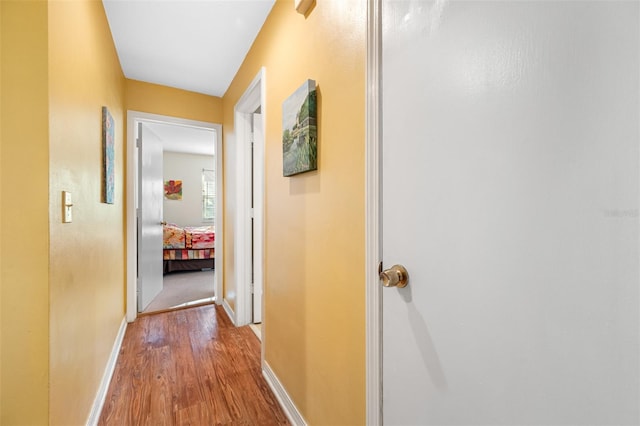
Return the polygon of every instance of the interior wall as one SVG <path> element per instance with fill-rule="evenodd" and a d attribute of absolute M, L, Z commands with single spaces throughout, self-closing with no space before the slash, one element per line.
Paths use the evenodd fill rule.
<path fill-rule="evenodd" d="M 214 170 L 215 164 L 215 156 L 170 152 L 163 152 L 163 168 L 164 180 L 182 180 L 183 195 L 181 200 L 163 199 L 163 209 L 164 221 L 182 226 L 192 226 L 213 225 L 213 221 L 204 222 L 202 218 L 202 169 Z M 214 143 L 212 132 L 212 144 Z"/>
<path fill-rule="evenodd" d="M 364 188 L 366 0 L 318 2 L 307 17 L 296 13 L 291 1 L 277 1 L 248 55 L 224 97 L 225 175 L 227 193 L 233 186 L 234 161 L 228 156 L 234 143 L 233 108 L 261 67 L 266 66 L 265 205 L 265 300 L 264 329 L 265 358 L 309 424 L 365 424 L 365 363 Z M 286 178 L 282 171 L 282 102 L 309 78 L 316 80 L 318 93 L 318 170 Z M 225 238 L 225 273 L 226 299 L 234 290 L 231 238 Z M 232 235 L 233 224 L 228 220 L 232 215 L 227 196 L 225 210 L 225 236 Z"/>
<path fill-rule="evenodd" d="M 0 270 L 1 317 L 0 321 L 1 339 L 0 392 L 1 424 L 12 425 L 48 424 L 49 340 L 48 316 L 49 312 L 49 236 L 48 227 L 49 139 L 48 70 L 48 6 L 46 2 L 4 1 L 0 3 L 1 17 L 0 27 L 1 39 L 0 84 L 2 88 L 1 105 L 0 186 L 0 248 L 2 255 Z"/>
<path fill-rule="evenodd" d="M 126 110 L 130 110 L 200 121 L 211 123 L 223 123 L 222 98 L 197 93 L 155 84 L 126 79 Z"/>
<path fill-rule="evenodd" d="M 50 1 L 49 6 L 50 179 L 49 205 L 50 229 L 50 424 L 81 424 L 86 422 L 120 325 L 125 315 L 124 292 L 125 263 L 124 146 L 124 80 L 102 4 L 92 0 L 70 2 Z M 107 106 L 115 122 L 115 203 L 106 205 L 101 199 L 102 165 L 102 106 Z M 73 198 L 73 223 L 62 223 L 62 190 L 71 191 Z"/>

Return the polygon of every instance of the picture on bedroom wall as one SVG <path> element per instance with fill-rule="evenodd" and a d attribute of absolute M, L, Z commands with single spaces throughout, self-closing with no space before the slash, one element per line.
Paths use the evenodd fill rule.
<path fill-rule="evenodd" d="M 283 132 L 282 136 L 283 146 L 283 176 L 289 176 L 317 169 L 317 109 L 316 86 L 315 81 L 309 79 L 288 98 L 283 103 Z"/>
<path fill-rule="evenodd" d="M 170 200 L 182 200 L 182 180 L 166 180 L 164 183 L 164 193 L 166 198 Z"/>
<path fill-rule="evenodd" d="M 106 106 L 102 106 L 102 135 L 103 157 L 102 202 L 109 204 L 114 204 L 114 185 L 115 187 L 114 176 L 115 161 L 114 146 L 115 142 L 114 140 L 115 130 L 114 121 Z"/>

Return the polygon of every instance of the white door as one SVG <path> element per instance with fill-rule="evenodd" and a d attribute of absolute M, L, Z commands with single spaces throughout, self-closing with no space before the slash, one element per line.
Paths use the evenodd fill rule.
<path fill-rule="evenodd" d="M 639 252 L 638 248 L 639 138 L 639 3 L 607 1 L 382 1 L 382 256 L 385 269 L 394 264 L 404 264 L 410 277 L 407 288 L 383 288 L 383 422 L 388 425 L 529 425 L 639 424 Z"/>
<path fill-rule="evenodd" d="M 162 234 L 163 206 L 163 154 L 162 141 L 157 137 L 146 123 L 138 123 L 139 159 L 139 196 L 138 257 L 138 312 L 142 312 L 163 288 L 162 253 L 163 238 Z"/>
<path fill-rule="evenodd" d="M 263 254 L 262 239 L 263 219 L 262 215 L 263 209 L 263 189 L 264 164 L 263 155 L 264 139 L 262 134 L 263 128 L 262 115 L 254 112 L 253 117 L 252 169 L 252 246 L 253 284 L 252 307 L 252 323 L 262 323 L 263 272 L 262 274 Z"/>

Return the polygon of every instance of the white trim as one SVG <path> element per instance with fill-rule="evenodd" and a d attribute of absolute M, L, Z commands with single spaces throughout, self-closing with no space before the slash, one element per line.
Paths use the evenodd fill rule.
<path fill-rule="evenodd" d="M 262 362 L 262 368 L 263 376 L 271 389 L 288 419 L 295 426 L 306 426 L 307 423 L 301 414 L 291 398 L 286 391 L 284 387 L 266 361 Z"/>
<path fill-rule="evenodd" d="M 261 329 L 258 325 L 254 323 L 255 324 L 249 324 L 250 329 L 251 329 L 258 339 L 259 340 L 261 341 L 262 337 Z M 262 344 L 261 347 L 263 347 Z"/>
<path fill-rule="evenodd" d="M 266 111 L 265 95 L 266 91 L 265 69 L 263 66 L 234 107 L 234 120 L 236 159 L 236 205 L 234 253 L 236 277 L 235 325 L 242 326 L 252 322 L 252 295 L 250 290 L 251 274 L 251 240 L 250 223 L 247 219 L 250 215 L 250 198 L 251 162 L 250 155 L 251 115 L 260 107 L 263 118 L 263 135 L 265 135 Z M 263 248 L 264 240 L 264 207 L 263 203 L 254 207 L 254 217 L 259 219 L 254 221 L 254 244 Z M 261 255 L 259 259 L 254 259 L 254 278 L 260 279 L 262 275 L 264 260 Z M 262 159 L 257 171 L 261 185 L 253 189 L 264 191 L 264 159 Z"/>
<path fill-rule="evenodd" d="M 109 357 L 95 398 L 91 408 L 87 422 L 86 421 L 87 426 L 94 426 L 98 424 L 99 418 L 102 411 L 111 379 L 113 375 L 118 357 L 127 327 L 126 317 L 122 319 L 122 320 Z"/>
<path fill-rule="evenodd" d="M 136 213 L 138 194 L 137 182 L 138 178 L 138 167 L 136 141 L 137 122 L 161 123 L 216 130 L 216 148 L 217 158 L 216 183 L 217 206 L 215 226 L 216 230 L 216 243 L 215 264 L 216 274 L 214 294 L 217 300 L 221 299 L 222 292 L 223 262 L 223 250 L 217 250 L 223 247 L 223 236 L 222 232 L 223 224 L 224 199 L 222 191 L 223 172 L 222 167 L 222 126 L 218 124 L 129 110 L 127 114 L 127 131 L 126 154 L 127 159 L 126 182 L 126 243 L 127 251 L 126 274 L 126 318 L 127 322 L 133 322 L 137 316 L 137 279 L 137 246 Z"/>
<path fill-rule="evenodd" d="M 381 183 L 380 178 L 381 167 L 380 160 L 380 88 L 381 20 L 380 0 L 368 0 L 367 37 L 366 113 L 365 172 L 365 243 L 366 349 L 366 425 L 382 425 L 382 308 L 381 287 L 377 273 L 379 262 L 381 261 L 380 206 Z"/>
<path fill-rule="evenodd" d="M 236 216 L 234 222 L 235 229 L 234 233 L 235 285 L 236 292 L 235 311 L 235 325 L 245 325 L 251 322 L 251 294 L 249 289 L 251 273 L 251 237 L 248 220 L 249 210 L 248 192 L 250 181 L 250 174 L 249 141 L 251 130 L 251 124 L 248 115 L 237 111 L 237 104 L 234 121 L 236 158 L 235 170 L 236 188 Z"/>
<path fill-rule="evenodd" d="M 229 304 L 228 305 L 228 301 L 226 299 L 222 301 L 222 305 L 227 315 L 234 326 L 236 326 L 235 317 L 234 313 Z"/>
<path fill-rule="evenodd" d="M 223 297 L 224 267 L 224 247 L 223 243 L 224 239 L 224 182 L 223 139 L 222 126 L 217 125 L 216 150 L 216 206 L 214 226 L 215 228 L 215 258 L 214 289 L 215 303 L 218 305 L 222 304 Z"/>
<path fill-rule="evenodd" d="M 126 241 L 127 251 L 126 274 L 126 318 L 128 322 L 133 322 L 137 315 L 137 228 L 136 224 L 137 220 L 136 212 L 138 187 L 137 182 L 138 161 L 137 157 L 136 136 L 134 114 L 128 111 L 127 114 L 127 130 L 126 153 L 127 163 L 126 178 Z"/>
<path fill-rule="evenodd" d="M 253 161 L 254 167 L 253 171 L 254 185 L 254 231 L 259 236 L 254 243 L 253 248 L 253 257 L 257 260 L 254 269 L 254 290 L 251 296 L 252 302 L 251 310 L 252 308 L 251 323 L 262 323 L 264 308 L 264 276 L 263 276 L 265 260 L 264 259 L 264 223 L 265 169 L 265 128 L 263 107 L 260 114 L 252 114 L 253 118 Z M 260 303 L 255 303 L 257 298 Z M 259 117 L 258 121 L 255 117 Z"/>

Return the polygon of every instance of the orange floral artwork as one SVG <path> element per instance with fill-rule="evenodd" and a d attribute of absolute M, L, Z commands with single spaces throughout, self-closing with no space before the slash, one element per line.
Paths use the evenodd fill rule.
<path fill-rule="evenodd" d="M 165 198 L 172 200 L 182 200 L 182 180 L 168 180 L 164 182 L 164 192 Z"/>

